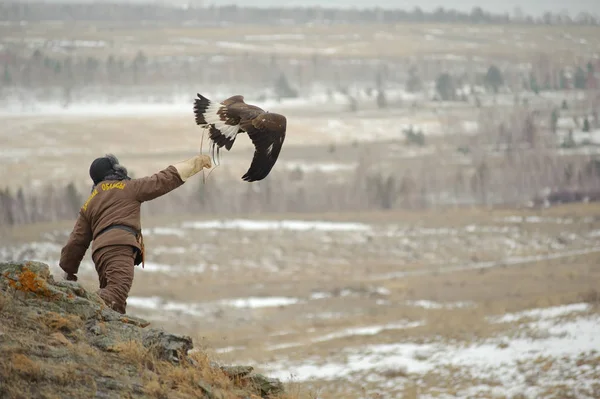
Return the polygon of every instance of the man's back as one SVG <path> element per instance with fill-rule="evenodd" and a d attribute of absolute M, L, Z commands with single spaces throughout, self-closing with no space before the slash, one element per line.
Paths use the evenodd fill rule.
<path fill-rule="evenodd" d="M 99 278 L 100 288 L 98 294 L 108 306 L 120 313 L 126 313 L 126 301 L 133 282 L 135 265 L 143 262 L 144 254 L 140 217 L 141 203 L 157 198 L 184 184 L 186 180 L 204 168 L 211 168 L 211 162 L 208 156 L 200 155 L 174 164 L 150 176 L 138 179 L 132 179 L 128 176 L 126 168 L 120 164 L 114 155 L 109 154 L 104 157 L 95 159 L 90 166 L 90 176 L 94 184 L 93 191 L 83 205 L 67 242 L 62 250 L 59 265 L 65 272 L 65 278 L 76 281 L 81 261 L 91 242 L 93 242 L 92 257 Z"/>
<path fill-rule="evenodd" d="M 92 241 L 92 254 L 101 248 L 113 245 L 129 245 L 141 251 L 141 246 L 134 232 L 141 232 L 141 203 L 161 196 L 180 186 L 184 183 L 177 170 L 174 166 L 170 166 L 163 170 L 145 178 L 115 181 L 111 179 L 99 182 L 81 208 L 79 216 L 67 245 L 63 249 L 60 263 L 62 268 L 75 269 L 75 264 L 79 265 L 81 259 Z M 112 226 L 132 228 L 133 232 L 122 228 L 115 228 L 107 229 Z"/>

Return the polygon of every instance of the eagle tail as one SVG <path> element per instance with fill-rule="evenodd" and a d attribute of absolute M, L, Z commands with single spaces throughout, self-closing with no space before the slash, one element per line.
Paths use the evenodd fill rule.
<path fill-rule="evenodd" d="M 214 102 L 198 93 L 198 97 L 194 102 L 194 111 L 196 124 L 209 128 L 209 139 L 220 148 L 225 147 L 228 151 L 232 148 L 237 134 L 239 131 L 239 125 L 229 125 L 221 117 L 220 113 L 225 106 L 222 103 Z"/>
<path fill-rule="evenodd" d="M 225 136 L 222 132 L 213 125 L 210 125 L 209 132 L 209 136 L 212 142 L 217 145 L 218 148 L 224 147 L 228 150 L 231 149 L 235 140 L 235 136 L 233 137 L 229 137 Z"/>
<path fill-rule="evenodd" d="M 207 98 L 198 93 L 196 98 L 194 102 L 194 110 L 195 120 L 197 125 L 206 125 L 207 123 L 206 118 L 206 114 L 207 110 L 211 104 L 211 101 Z"/>

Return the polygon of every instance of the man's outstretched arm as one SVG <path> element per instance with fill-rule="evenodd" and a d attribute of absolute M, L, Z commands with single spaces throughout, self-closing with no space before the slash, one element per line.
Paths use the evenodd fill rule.
<path fill-rule="evenodd" d="M 136 199 L 141 202 L 149 201 L 166 194 L 171 191 L 180 186 L 192 176 L 196 174 L 205 168 L 210 168 L 212 165 L 210 157 L 203 155 L 199 155 L 187 160 L 175 163 L 164 169 L 150 176 L 133 180 L 126 184 L 133 184 L 136 192 Z"/>

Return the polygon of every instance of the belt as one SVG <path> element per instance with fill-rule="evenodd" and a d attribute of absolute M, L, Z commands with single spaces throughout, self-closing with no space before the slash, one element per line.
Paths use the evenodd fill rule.
<path fill-rule="evenodd" d="M 142 265 L 142 268 L 144 268 L 145 260 L 145 248 L 141 232 L 131 227 L 131 226 L 119 224 L 114 224 L 116 225 L 111 225 L 103 229 L 98 233 L 94 239 L 94 241 L 97 237 L 106 232 L 113 229 L 121 229 L 129 232 L 133 234 L 137 240 L 139 237 L 139 242 L 141 249 L 140 257 L 140 261 Z M 135 263 L 138 264 L 140 263 Z"/>
<path fill-rule="evenodd" d="M 128 231 L 136 236 L 140 233 L 135 229 L 129 226 L 120 224 L 115 224 L 117 225 L 111 225 L 101 230 L 96 236 L 96 238 L 102 234 L 108 231 L 116 228 Z"/>

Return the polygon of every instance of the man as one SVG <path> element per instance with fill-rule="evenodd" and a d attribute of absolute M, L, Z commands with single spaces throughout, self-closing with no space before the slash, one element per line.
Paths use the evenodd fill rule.
<path fill-rule="evenodd" d="M 185 181 L 203 169 L 212 167 L 209 156 L 200 155 L 172 165 L 148 177 L 132 179 L 127 175 L 127 170 L 114 155 L 110 154 L 92 161 L 89 172 L 94 185 L 91 194 L 81 208 L 75 224 L 67 243 L 62 249 L 59 265 L 64 271 L 66 280 L 77 281 L 77 273 L 82 259 L 92 241 L 92 257 L 99 279 L 100 288 L 99 295 L 110 308 L 122 314 L 126 312 L 126 300 L 132 285 L 134 274 L 134 265 L 138 265 L 144 261 L 144 250 L 140 217 L 141 204 L 166 194 L 184 184 Z"/>

